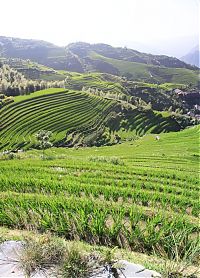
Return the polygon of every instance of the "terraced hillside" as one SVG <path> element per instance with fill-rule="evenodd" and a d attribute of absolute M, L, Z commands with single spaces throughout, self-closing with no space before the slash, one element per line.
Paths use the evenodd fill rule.
<path fill-rule="evenodd" d="M 97 131 L 106 120 L 112 110 L 117 105 L 113 101 L 107 100 L 81 92 L 68 91 L 60 89 L 48 89 L 50 90 L 36 92 L 28 96 L 22 96 L 16 97 L 14 103 L 0 110 L 1 122 L 1 129 L 0 133 L 1 141 L 1 148 L 5 149 L 6 148 L 13 149 L 25 146 L 27 148 L 33 146 L 35 142 L 34 134 L 41 129 L 46 129 L 52 131 L 54 135 L 53 140 L 53 144 L 59 144 L 60 141 L 65 140 L 66 133 L 70 133 L 71 139 L 74 143 L 80 140 L 80 136 L 89 134 L 95 130 Z"/>
<path fill-rule="evenodd" d="M 122 82 L 124 80 L 120 77 L 109 74 L 99 73 L 87 73 L 83 74 L 77 73 L 63 72 L 67 77 L 65 83 L 65 87 L 69 89 L 78 90 L 87 90 L 88 88 L 96 90 L 100 93 L 102 92 L 102 95 L 106 95 L 106 93 L 115 96 L 113 95 L 118 96 L 127 95 L 128 93 L 126 87 L 125 87 Z"/>
<path fill-rule="evenodd" d="M 64 83 L 65 88 L 72 90 L 81 90 L 86 91 L 94 95 L 110 98 L 117 100 L 126 101 L 137 106 L 146 106 L 151 105 L 152 109 L 160 111 L 168 111 L 166 110 L 176 111 L 176 109 L 182 110 L 182 114 L 186 114 L 190 110 L 194 109 L 194 105 L 198 105 L 199 101 L 199 93 L 198 89 L 193 90 L 188 86 L 184 84 L 168 83 L 163 83 L 159 85 L 154 83 L 148 83 L 132 81 L 126 79 L 122 77 L 104 73 L 74 73 L 62 71 L 59 71 L 60 75 L 66 76 Z"/>
<path fill-rule="evenodd" d="M 173 131 L 177 131 L 181 129 L 181 125 L 176 122 L 168 113 L 167 116 L 149 109 L 144 109 L 133 107 L 125 107 L 119 102 L 82 92 L 78 91 L 71 91 L 60 89 L 49 89 L 36 92 L 28 95 L 14 97 L 14 102 L 6 106 L 0 110 L 1 121 L 0 132 L 0 149 L 6 149 L 15 150 L 21 148 L 37 147 L 35 135 L 40 129 L 45 129 L 53 132 L 53 136 L 52 141 L 55 146 L 64 146 L 85 145 L 89 146 L 107 144 L 113 142 L 117 131 L 122 139 L 132 139 L 137 135 L 141 136 L 146 133 L 157 133 Z"/>
<path fill-rule="evenodd" d="M 198 167 L 199 155 L 198 141 L 199 137 L 199 126 L 175 133 L 162 134 L 159 141 L 155 140 L 155 135 L 147 135 L 136 141 L 108 147 L 75 149 L 54 148 L 47 151 L 52 160 L 43 160 L 39 158 L 40 151 L 31 151 L 21 154 L 21 160 L 0 160 L 0 224 L 9 227 L 16 227 L 22 229 L 31 229 L 35 228 L 42 232 L 48 230 L 69 239 L 80 239 L 88 242 L 113 246 L 128 247 L 133 250 L 149 253 L 154 253 L 174 259 L 179 254 L 178 260 L 193 253 L 195 263 L 198 247 L 199 179 Z"/>

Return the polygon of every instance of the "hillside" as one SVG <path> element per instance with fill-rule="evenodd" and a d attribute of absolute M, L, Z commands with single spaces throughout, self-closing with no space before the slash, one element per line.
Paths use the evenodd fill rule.
<path fill-rule="evenodd" d="M 62 81 L 65 77 L 52 68 L 42 65 L 36 62 L 34 62 L 29 59 L 23 60 L 25 59 L 15 58 L 0 58 L 0 63 L 7 65 L 11 68 L 22 74 L 28 79 L 35 80 L 54 81 Z"/>
<path fill-rule="evenodd" d="M 191 70 L 187 68 L 183 67 L 177 68 L 173 67 L 171 68 L 163 66 L 156 66 L 151 64 L 134 62 L 129 61 L 125 60 L 121 60 L 107 57 L 99 54 L 95 52 L 91 52 L 90 55 L 92 63 L 96 65 L 103 63 L 105 67 L 105 69 L 98 68 L 97 71 L 106 71 L 107 65 L 108 64 L 113 66 L 116 72 L 110 72 L 113 74 L 121 75 L 126 77 L 131 80 L 140 81 L 142 80 L 146 82 L 153 83 L 159 83 L 157 84 L 168 82 L 174 83 L 191 84 L 196 87 L 198 83 L 198 70 Z"/>
<path fill-rule="evenodd" d="M 196 68 L 183 62 L 178 59 L 173 57 L 169 57 L 165 55 L 155 55 L 144 53 L 131 49 L 124 47 L 125 48 L 119 47 L 113 47 L 109 45 L 105 44 L 90 44 L 82 42 L 77 42 L 79 43 L 73 43 L 68 45 L 66 49 L 79 56 L 80 57 L 84 58 L 91 55 L 89 53 L 94 52 L 105 57 L 118 60 L 125 61 L 140 63 L 145 64 L 149 64 L 157 66 L 162 66 L 170 68 L 181 68 L 194 69 Z"/>
<path fill-rule="evenodd" d="M 83 243 L 95 251 L 102 250 L 105 257 L 104 264 L 114 258 L 112 254 L 116 252 L 117 261 L 120 253 L 136 251 L 135 263 L 142 254 L 144 266 L 153 268 L 168 278 L 177 277 L 197 278 L 196 274 L 191 276 L 197 268 L 199 252 L 199 227 L 198 223 L 199 207 L 199 126 L 188 127 L 199 123 L 200 116 L 199 107 L 198 73 L 197 68 L 173 58 L 142 53 L 126 48 L 116 48 L 103 44 L 92 45 L 84 43 L 70 44 L 64 49 L 42 41 L 24 40 L 0 37 L 0 149 L 0 227 L 0 233 L 6 226 L 6 234 L 12 229 L 24 230 L 25 234 L 30 230 L 41 234 L 42 240 L 35 252 L 28 252 L 27 265 L 32 264 L 34 272 L 38 263 L 39 250 L 44 250 L 44 245 L 49 246 L 57 263 L 56 248 L 60 246 L 51 245 L 45 234 L 49 237 L 61 237 L 73 245 L 81 244 L 80 255 L 76 251 L 72 261 L 76 269 L 85 258 Z M 47 143 L 49 149 L 42 148 L 37 136 L 38 132 L 43 130 L 52 135 Z M 69 251 L 62 251 L 68 258 L 62 263 L 70 263 Z M 65 272 L 74 268 L 65 264 Z M 34 241 L 29 238 L 25 242 L 32 242 L 35 249 Z M 40 260 L 44 258 L 44 252 L 41 252 Z M 94 260 L 99 258 L 95 252 Z M 89 260 L 94 256 L 90 253 Z M 77 273 L 72 277 L 79 277 Z M 151 261 L 146 260 L 152 256 Z M 68 248 L 68 242 L 64 246 Z"/>
<path fill-rule="evenodd" d="M 64 84 L 65 88 L 75 90 L 81 90 L 86 91 L 90 94 L 113 99 L 118 101 L 127 102 L 136 106 L 146 106 L 150 104 L 153 110 L 164 111 L 170 110 L 175 112 L 177 109 L 181 110 L 183 114 L 188 112 L 188 110 L 194 109 L 194 105 L 198 105 L 199 101 L 199 93 L 197 89 L 193 89 L 188 86 L 184 84 L 170 83 L 163 83 L 159 85 L 152 83 L 139 82 L 128 80 L 126 78 L 106 73 L 74 73 L 62 71 L 57 72 L 64 77 L 65 75 L 65 80 Z"/>
<path fill-rule="evenodd" d="M 33 61 L 55 70 L 64 70 L 83 73 L 93 71 L 125 76 L 130 79 L 154 83 L 163 83 L 167 82 L 189 84 L 196 86 L 198 81 L 198 76 L 197 67 L 188 64 L 173 57 L 169 57 L 164 55 L 155 55 L 143 53 L 135 50 L 124 48 L 116 48 L 109 45 L 103 44 L 73 43 L 65 47 L 58 47 L 52 44 L 42 41 L 17 39 L 17 38 L 0 37 L 0 56 L 7 59 L 14 58 L 18 58 L 24 60 L 29 59 Z"/>
<path fill-rule="evenodd" d="M 41 64 L 49 66 L 55 68 L 63 69 L 65 68 L 64 63 L 65 65 L 65 48 L 59 47 L 52 44 L 48 42 L 36 40 L 24 39 L 9 37 L 0 36 L 0 55 L 1 57 L 10 58 L 14 58 L 29 59 L 33 61 L 35 61 Z"/>
<path fill-rule="evenodd" d="M 62 89 L 49 89 L 46 91 L 41 91 L 28 96 L 20 96 L 15 98 L 15 102 L 0 111 L 1 119 L 1 128 L 0 132 L 1 140 L 1 148 L 11 148 L 13 149 L 25 146 L 30 147 L 34 145 L 36 140 L 33 135 L 41 129 L 46 129 L 52 131 L 54 134 L 53 140 L 54 144 L 58 144 L 65 140 L 66 140 L 66 133 L 68 133 L 68 140 L 74 144 L 80 141 L 83 136 L 87 137 L 91 133 L 98 130 L 107 118 L 112 109 L 116 105 L 111 101 L 107 101 L 94 96 L 94 97 L 88 95 L 84 93 L 67 91 Z"/>
<path fill-rule="evenodd" d="M 14 59 L 1 59 L 0 66 L 0 108 L 5 105 L 13 101 L 12 96 L 26 95 L 39 90 L 52 87 L 69 89 L 71 90 L 86 91 L 87 93 L 105 98 L 113 99 L 124 103 L 128 103 L 137 107 L 146 107 L 150 105 L 154 110 L 163 111 L 181 111 L 182 114 L 186 114 L 189 111 L 196 114 L 200 114 L 196 108 L 199 102 L 199 93 L 197 89 L 193 89 L 190 85 L 171 83 L 155 84 L 128 80 L 127 78 L 106 73 L 79 73 L 63 71 L 62 70 L 58 71 L 52 69 L 28 60 Z"/>
<path fill-rule="evenodd" d="M 127 137 L 131 139 L 135 136 L 151 132 L 156 133 L 181 130 L 181 126 L 170 115 L 162 116 L 162 113 L 155 113 L 151 110 L 147 110 L 140 108 L 125 108 L 115 101 L 110 100 L 93 95 L 78 91 L 70 91 L 62 89 L 49 89 L 45 91 L 39 91 L 27 96 L 19 96 L 15 98 L 13 103 L 0 110 L 1 121 L 0 132 L 1 142 L 0 149 L 16 149 L 25 147 L 26 149 L 34 146 L 37 147 L 36 140 L 34 134 L 41 129 L 49 130 L 53 132 L 53 144 L 57 146 L 87 145 L 86 146 L 114 143 L 115 133 L 119 132 L 122 139 Z"/>

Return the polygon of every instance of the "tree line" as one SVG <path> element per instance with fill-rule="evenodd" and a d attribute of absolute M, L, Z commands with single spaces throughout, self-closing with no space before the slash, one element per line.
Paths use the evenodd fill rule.
<path fill-rule="evenodd" d="M 26 79 L 23 74 L 12 68 L 8 65 L 4 64 L 0 64 L 0 93 L 2 93 L 6 96 L 15 96 L 29 94 L 39 90 L 42 90 L 47 88 L 56 87 L 62 87 L 64 86 L 63 81 L 56 81 L 32 80 Z"/>

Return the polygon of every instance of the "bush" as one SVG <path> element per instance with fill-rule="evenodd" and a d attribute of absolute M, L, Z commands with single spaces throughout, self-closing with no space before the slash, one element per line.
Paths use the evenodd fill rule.
<path fill-rule="evenodd" d="M 7 151 L 3 152 L 0 156 L 0 159 L 3 160 L 7 160 L 20 159 L 20 156 L 14 153 L 9 151 Z"/>
<path fill-rule="evenodd" d="M 89 161 L 95 162 L 110 163 L 116 165 L 124 165 L 124 163 L 120 158 L 116 157 L 112 157 L 96 156 L 91 156 L 90 158 L 89 156 Z"/>
<path fill-rule="evenodd" d="M 73 247 L 68 253 L 67 256 L 66 260 L 60 270 L 60 273 L 61 277 L 66 278 L 78 278 L 76 277 L 82 278 L 87 277 L 89 273 L 90 268 L 88 256 L 81 254 L 79 250 Z"/>
<path fill-rule="evenodd" d="M 48 277 L 49 273 L 53 274 L 53 277 L 68 278 L 84 278 L 89 276 L 103 261 L 99 255 L 94 253 L 89 254 L 85 253 L 73 244 L 68 244 L 62 239 L 54 237 L 49 234 L 39 236 L 38 237 L 36 233 L 36 237 L 31 236 L 24 239 L 22 251 L 20 258 L 21 267 L 27 277 L 32 277 L 36 272 L 41 271 Z"/>
<path fill-rule="evenodd" d="M 33 238 L 25 238 L 24 243 L 24 248 L 22 249 L 22 253 L 20 259 L 21 267 L 26 275 L 29 277 L 34 273 L 39 270 L 44 272 L 44 273 L 50 268 L 62 263 L 63 262 L 66 255 L 66 248 L 63 240 L 56 238 L 52 237 L 49 235 L 42 235 L 44 236 Z"/>

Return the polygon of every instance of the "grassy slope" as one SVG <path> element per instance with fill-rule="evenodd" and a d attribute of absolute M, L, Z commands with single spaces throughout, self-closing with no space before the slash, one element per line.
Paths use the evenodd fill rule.
<path fill-rule="evenodd" d="M 187 102 L 183 102 L 180 96 L 177 95 L 173 90 L 177 88 L 187 90 L 187 85 L 174 83 L 161 83 L 163 84 L 148 83 L 136 81 L 128 81 L 121 77 L 103 73 L 98 73 L 96 72 L 80 74 L 82 73 L 72 73 L 61 71 L 60 73 L 67 76 L 65 87 L 72 90 L 87 90 L 87 92 L 103 97 L 110 98 L 120 101 L 124 103 L 127 101 L 132 104 L 138 107 L 138 99 L 141 98 L 141 103 L 143 100 L 143 106 L 148 104 L 150 102 L 153 110 L 164 110 L 173 109 L 174 112 L 177 108 L 182 109 L 187 107 Z"/>
<path fill-rule="evenodd" d="M 199 152 L 199 146 L 200 126 L 194 126 L 196 127 L 189 128 L 179 132 L 164 133 L 160 135 L 160 141 L 155 140 L 155 135 L 151 134 L 146 135 L 137 140 L 133 142 L 127 142 L 122 144 L 118 144 L 113 146 L 86 148 L 82 148 L 77 150 L 73 149 L 65 149 L 61 148 L 57 149 L 53 149 L 53 153 L 51 149 L 47 150 L 47 154 L 52 155 L 50 154 L 65 155 L 71 157 L 78 158 L 78 157 L 83 159 L 90 156 L 106 156 L 110 157 L 114 156 L 118 157 L 127 161 L 131 164 L 134 160 L 136 165 L 138 159 L 145 167 L 151 166 L 149 167 L 159 166 L 159 164 L 161 168 L 168 164 L 174 164 L 174 170 L 180 166 L 187 169 L 194 167 L 194 170 L 198 170 L 198 164 L 197 164 Z M 34 154 L 39 154 L 39 151 L 30 151 Z M 169 169 L 173 170 L 173 168 L 169 167 Z"/>
<path fill-rule="evenodd" d="M 105 57 L 94 52 L 93 52 L 89 55 L 94 59 L 100 59 L 105 61 L 111 64 L 117 68 L 120 72 L 120 74 L 124 75 L 124 74 L 128 73 L 132 74 L 134 80 L 151 80 L 151 76 L 156 80 L 161 83 L 169 82 L 174 83 L 188 84 L 190 83 L 196 86 L 198 81 L 198 72 L 182 68 L 168 68 L 155 66 L 132 62 L 119 60 Z"/>

